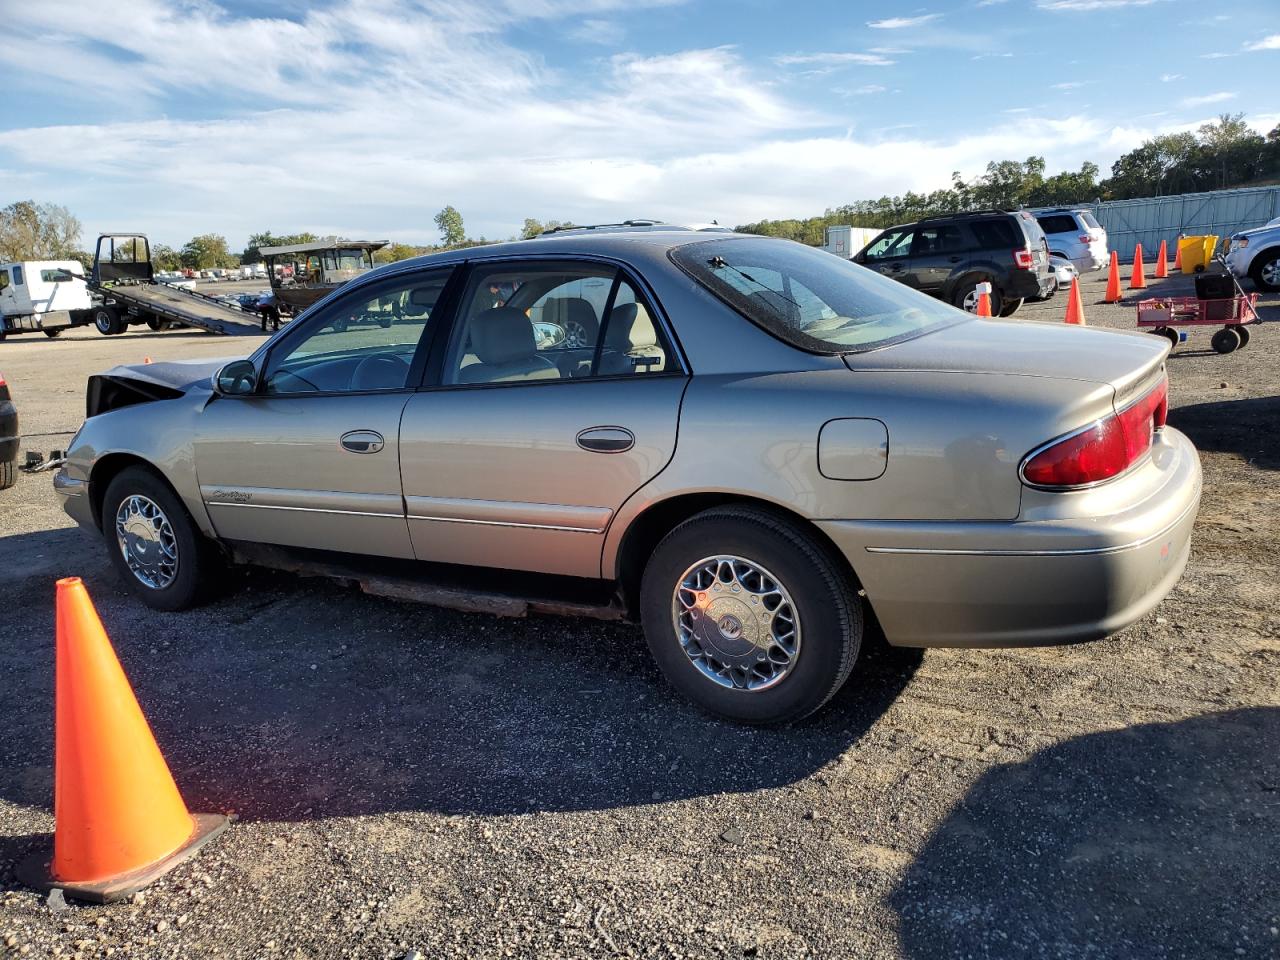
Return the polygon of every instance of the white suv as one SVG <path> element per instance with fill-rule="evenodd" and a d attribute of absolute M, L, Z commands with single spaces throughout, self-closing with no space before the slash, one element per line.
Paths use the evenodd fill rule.
<path fill-rule="evenodd" d="M 1227 239 L 1224 251 L 1226 263 L 1231 272 L 1238 277 L 1248 276 L 1259 291 L 1273 292 L 1280 291 L 1280 217 L 1264 226 L 1235 233 Z"/>
<path fill-rule="evenodd" d="M 1032 211 L 1044 232 L 1048 241 L 1050 252 L 1070 261 L 1081 274 L 1102 269 L 1110 263 L 1106 232 L 1089 210 L 1059 208 Z"/>

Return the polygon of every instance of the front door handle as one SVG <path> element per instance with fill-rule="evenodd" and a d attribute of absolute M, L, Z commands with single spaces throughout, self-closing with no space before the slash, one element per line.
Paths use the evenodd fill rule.
<path fill-rule="evenodd" d="M 952 256 L 948 258 L 950 263 L 959 263 L 963 258 L 959 256 Z"/>
<path fill-rule="evenodd" d="M 372 454 L 380 452 L 385 446 L 384 437 L 375 431 L 369 430 L 356 430 L 344 433 L 340 439 L 340 446 L 349 452 L 360 454 Z"/>
<path fill-rule="evenodd" d="M 577 434 L 576 442 L 579 447 L 590 452 L 605 453 L 622 453 L 631 449 L 635 442 L 634 434 L 628 429 L 617 426 L 599 426 L 585 429 Z"/>

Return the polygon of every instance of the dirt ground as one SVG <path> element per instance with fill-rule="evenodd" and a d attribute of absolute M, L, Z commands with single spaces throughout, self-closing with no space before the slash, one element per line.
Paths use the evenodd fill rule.
<path fill-rule="evenodd" d="M 1181 958 L 1280 956 L 1280 574 L 1280 324 L 1262 324 L 1247 349 L 1217 356 L 1200 330 L 1171 356 L 1172 419 L 1202 450 L 1206 485 L 1190 566 L 1175 591 L 1154 613 L 1110 640 L 1066 648 L 869 654 L 835 702 L 809 721 L 785 730 L 750 730 L 707 719 L 678 699 L 654 669 L 636 627 L 553 618 L 497 619 L 366 597 L 319 580 L 247 571 L 226 598 L 195 612 L 166 616 L 125 596 L 98 542 L 70 528 L 43 473 L 0 495 L 0 945 L 0 956 L 263 957 L 546 957 Z M 109 907 L 52 904 L 17 883 L 15 863 L 50 843 L 52 782 L 53 580 L 72 573 L 84 577 L 191 809 L 237 813 L 232 830 L 134 901 Z M 254 343 L 185 332 L 105 338 L 80 330 L 55 341 L 20 339 L 0 344 L 0 365 L 19 403 L 30 450 L 61 447 L 81 420 L 85 375 L 122 361 L 246 353 Z M 1102 307 L 1102 276 L 1085 282 L 1086 315 L 1093 325 L 1132 327 L 1133 306 Z M 1019 313 L 1020 318 L 1061 320 L 1065 296 Z M 1162 293 L 1190 289 L 1182 278 L 1151 286 Z M 1280 321 L 1280 299 L 1267 297 L 1263 317 Z"/>

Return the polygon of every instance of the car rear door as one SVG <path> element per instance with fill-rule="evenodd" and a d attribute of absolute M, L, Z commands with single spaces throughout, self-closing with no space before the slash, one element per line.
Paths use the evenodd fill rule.
<path fill-rule="evenodd" d="M 604 534 L 615 512 L 635 491 L 664 468 L 674 454 L 680 405 L 688 376 L 654 303 L 637 277 L 610 263 L 559 259 L 487 260 L 472 265 L 448 346 L 433 362 L 428 387 L 408 401 L 401 428 L 401 467 L 410 534 L 415 555 L 421 560 L 493 567 L 593 578 L 600 576 Z M 583 343 L 578 330 L 569 338 L 562 327 L 564 299 L 591 310 L 599 333 Z"/>
<path fill-rule="evenodd" d="M 363 285 L 312 313 L 275 342 L 260 364 L 257 392 L 248 396 L 216 396 L 200 414 L 193 448 L 201 495 L 219 538 L 386 557 L 413 558 L 401 490 L 399 439 L 401 417 L 424 371 L 436 304 L 444 304 L 451 267 L 397 275 L 375 284 Z"/>

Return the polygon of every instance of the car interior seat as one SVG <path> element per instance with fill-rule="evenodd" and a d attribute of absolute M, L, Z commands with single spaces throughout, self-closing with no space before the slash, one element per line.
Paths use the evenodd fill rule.
<path fill-rule="evenodd" d="M 599 323 L 594 307 L 586 299 L 578 297 L 547 298 L 544 304 L 541 317 L 543 321 L 559 325 L 566 332 L 566 345 L 571 348 L 594 345 L 599 332 Z"/>
<path fill-rule="evenodd" d="M 471 349 L 478 361 L 463 367 L 458 371 L 457 383 L 481 383 L 541 379 L 558 379 L 562 375 L 555 364 L 538 354 L 532 323 L 522 311 L 511 307 L 494 307 L 478 314 L 470 321 L 469 330 Z"/>
<path fill-rule="evenodd" d="M 611 312 L 605 335 L 605 349 L 600 358 L 599 375 L 617 375 L 635 372 L 658 372 L 665 368 L 665 351 L 661 348 L 655 327 L 646 309 L 637 303 L 627 303 L 615 307 Z"/>

